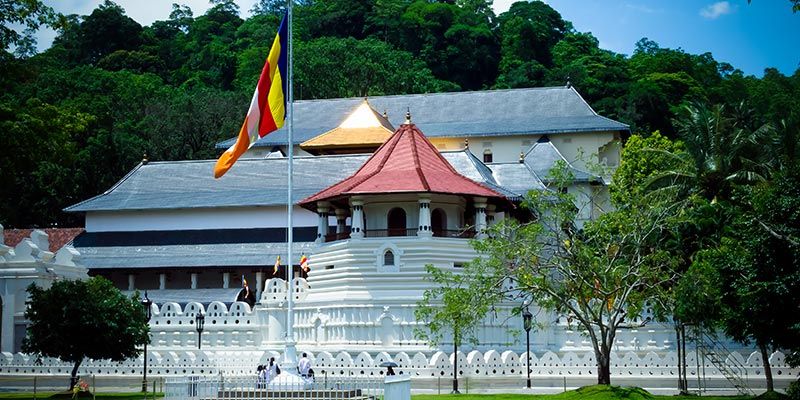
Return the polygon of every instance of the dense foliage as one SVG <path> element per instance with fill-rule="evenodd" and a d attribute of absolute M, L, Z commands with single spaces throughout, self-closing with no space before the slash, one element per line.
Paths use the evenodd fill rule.
<path fill-rule="evenodd" d="M 51 357 L 73 363 L 71 387 L 75 384 L 77 370 L 85 358 L 119 361 L 138 356 L 141 351 L 139 347 L 149 341 L 148 328 L 142 304 L 135 298 L 127 298 L 106 279 L 99 276 L 86 280 L 67 280 L 55 281 L 50 288 L 44 289 L 32 284 L 27 289 L 29 296 L 25 316 L 29 323 L 23 343 L 23 351 L 38 357 Z"/>
<path fill-rule="evenodd" d="M 5 155 L 0 166 L 0 178 L 13 189 L 0 193 L 0 224 L 19 227 L 80 224 L 78 217 L 61 212 L 61 208 L 107 189 L 140 161 L 145 153 L 153 160 L 214 158 L 214 143 L 235 136 L 263 62 L 274 37 L 285 3 L 280 0 L 260 0 L 254 4 L 252 16 L 245 20 L 232 0 L 211 0 L 212 6 L 204 15 L 196 15 L 186 6 L 176 5 L 165 19 L 143 26 L 126 15 L 121 7 L 109 0 L 87 15 L 58 16 L 38 0 L 12 0 L 3 6 L 0 35 L 0 83 L 4 89 L 0 97 L 0 143 Z M 600 114 L 630 124 L 634 133 L 659 130 L 666 138 L 676 139 L 678 130 L 673 121 L 684 105 L 694 102 L 720 104 L 730 109 L 745 101 L 753 110 L 753 124 L 776 123 L 800 112 L 800 71 L 788 77 L 771 68 L 760 78 L 746 75 L 708 53 L 697 55 L 663 47 L 643 38 L 632 55 L 626 56 L 602 49 L 593 34 L 579 32 L 552 7 L 540 1 L 514 3 L 508 11 L 495 16 L 489 0 L 440 1 L 420 0 L 319 0 L 295 2 L 295 99 L 564 85 L 569 80 Z M 30 33 L 39 24 L 59 29 L 52 47 L 36 55 Z M 21 35 L 5 28 L 5 23 L 22 23 L 28 30 Z"/>

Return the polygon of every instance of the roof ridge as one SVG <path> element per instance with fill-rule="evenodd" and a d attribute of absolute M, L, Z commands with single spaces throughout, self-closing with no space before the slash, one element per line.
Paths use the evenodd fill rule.
<path fill-rule="evenodd" d="M 476 165 L 476 169 L 483 179 L 487 180 L 491 180 L 492 184 L 496 184 L 497 183 L 495 178 L 492 173 L 488 178 L 477 164 L 482 164 L 491 171 L 491 170 L 486 163 L 484 163 L 467 148 L 460 150 L 466 154 L 468 159 L 475 165 Z"/>
<path fill-rule="evenodd" d="M 426 191 L 430 191 L 431 189 L 426 178 L 422 172 L 421 162 L 420 161 L 416 143 L 417 141 L 415 137 L 414 130 L 409 126 L 407 130 L 411 135 L 410 139 L 411 143 L 412 156 L 415 164 L 415 171 L 420 179 L 422 184 Z"/>
<path fill-rule="evenodd" d="M 62 209 L 62 211 L 68 212 L 71 209 L 98 198 L 104 197 L 112 192 L 117 188 L 125 181 L 129 178 L 144 165 L 147 165 L 143 162 L 139 162 L 139 164 L 130 171 L 117 182 L 110 188 L 100 194 L 97 195 L 85 200 L 69 206 Z"/>
<path fill-rule="evenodd" d="M 447 96 L 471 93 L 482 93 L 491 92 L 495 93 L 500 92 L 526 91 L 537 90 L 548 90 L 559 89 L 568 90 L 568 88 L 564 86 L 543 86 L 541 87 L 513 88 L 501 89 L 477 90 L 471 90 L 447 92 L 419 93 L 395 94 L 375 96 L 369 97 L 373 99 L 378 99 L 402 97 L 415 96 Z M 342 100 L 363 100 L 363 97 L 357 97 L 328 98 L 314 99 L 307 99 L 297 100 L 293 103 L 310 103 L 323 101 Z"/>
<path fill-rule="evenodd" d="M 575 87 L 571 85 L 567 87 L 567 88 L 576 94 L 578 97 L 587 107 L 595 116 L 599 116 L 599 115 L 583 97 L 575 88 Z"/>

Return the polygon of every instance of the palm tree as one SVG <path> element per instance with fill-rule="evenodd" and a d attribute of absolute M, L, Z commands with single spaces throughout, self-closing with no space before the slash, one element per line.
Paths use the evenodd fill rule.
<path fill-rule="evenodd" d="M 734 183 L 750 183 L 763 180 L 768 170 L 763 160 L 771 147 L 768 139 L 773 130 L 771 124 L 764 124 L 756 127 L 744 105 L 737 106 L 733 116 L 728 115 L 724 105 L 716 105 L 710 108 L 697 105 L 689 105 L 684 108 L 681 116 L 676 122 L 679 134 L 685 145 L 685 152 L 668 154 L 676 159 L 677 168 L 665 172 L 652 178 L 646 185 L 650 190 L 669 187 L 677 188 L 686 194 L 694 193 L 708 200 L 729 199 Z"/>

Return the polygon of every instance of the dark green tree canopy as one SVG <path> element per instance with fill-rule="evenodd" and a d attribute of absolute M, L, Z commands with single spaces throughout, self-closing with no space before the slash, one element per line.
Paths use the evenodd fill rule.
<path fill-rule="evenodd" d="M 49 289 L 43 289 L 33 284 L 27 290 L 30 296 L 25 315 L 30 322 L 23 344 L 23 351 L 41 357 L 53 357 L 75 364 L 71 376 L 76 377 L 77 369 L 84 359 L 109 359 L 113 361 L 119 361 L 138 356 L 142 350 L 138 348 L 149 341 L 149 330 L 142 305 L 137 298 L 127 298 L 106 279 L 101 277 L 95 277 L 84 281 L 55 281 Z"/>

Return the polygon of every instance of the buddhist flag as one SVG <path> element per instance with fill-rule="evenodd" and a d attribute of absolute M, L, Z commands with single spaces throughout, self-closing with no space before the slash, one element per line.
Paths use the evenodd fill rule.
<path fill-rule="evenodd" d="M 306 256 L 303 254 L 300 259 L 300 265 L 302 269 L 306 272 L 308 272 L 310 268 L 309 267 L 308 260 L 307 256 Z"/>
<path fill-rule="evenodd" d="M 239 158 L 243 154 L 259 139 L 280 128 L 284 125 L 285 115 L 285 104 L 288 97 L 287 88 L 287 58 L 288 52 L 287 35 L 287 17 L 284 15 L 259 79 L 246 117 L 238 135 L 236 142 L 219 157 L 214 169 L 214 177 L 219 178 L 227 172 Z"/>
<path fill-rule="evenodd" d="M 276 275 L 278 272 L 279 268 L 281 264 L 281 259 L 279 254 L 274 265 L 273 275 Z"/>

